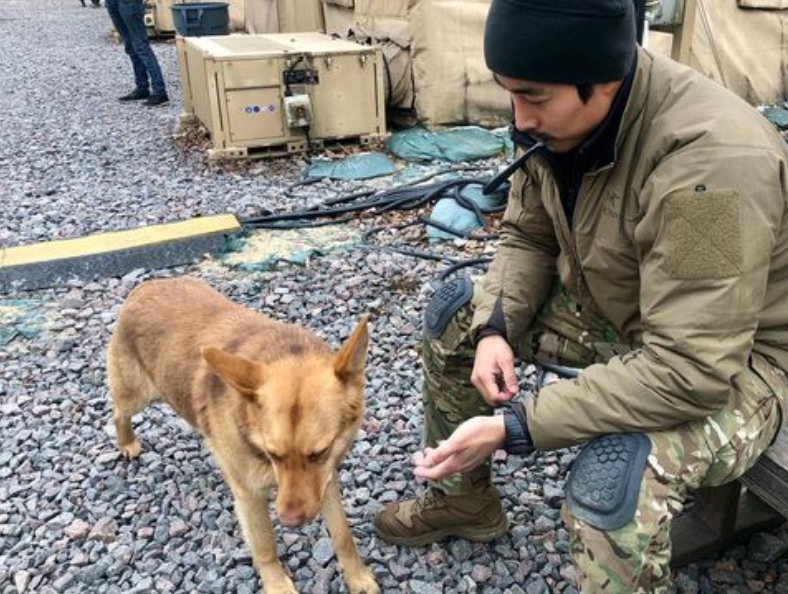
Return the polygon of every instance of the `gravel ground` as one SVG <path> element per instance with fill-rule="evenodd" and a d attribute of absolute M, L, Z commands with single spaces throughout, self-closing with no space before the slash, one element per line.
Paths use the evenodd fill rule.
<path fill-rule="evenodd" d="M 353 247 L 311 259 L 307 266 L 283 265 L 267 271 L 245 272 L 210 260 L 170 270 L 136 270 L 121 277 L 72 282 L 54 289 L 0 296 L 0 329 L 18 328 L 20 335 L 0 346 L 0 592 L 81 593 L 161 592 L 252 593 L 260 589 L 238 530 L 229 493 L 208 453 L 191 430 L 162 405 L 149 408 L 136 425 L 146 450 L 138 461 L 126 462 L 116 454 L 109 422 L 103 352 L 120 304 L 131 288 L 145 278 L 189 273 L 206 279 L 230 297 L 277 318 L 303 323 L 337 345 L 363 311 L 373 313 L 367 421 L 340 473 L 348 515 L 361 550 L 386 592 L 574 593 L 566 532 L 559 519 L 565 472 L 575 452 L 537 454 L 525 460 L 497 458 L 495 476 L 514 526 L 509 535 L 487 546 L 458 540 L 417 549 L 390 546 L 376 539 L 370 522 L 379 503 L 416 493 L 408 458 L 419 446 L 421 427 L 419 340 L 422 311 L 442 264 Z M 130 68 L 123 50 L 109 39 L 106 11 L 80 7 L 78 0 L 4 0 L 0 5 L 0 165 L 3 176 L 0 245 L 9 246 L 225 212 L 246 216 L 267 210 L 289 210 L 320 200 L 338 187 L 322 184 L 302 188 L 298 199 L 287 196 L 287 188 L 299 179 L 305 161 L 297 158 L 208 169 L 200 153 L 173 139 L 180 103 L 175 52 L 172 43 L 155 44 L 173 99 L 168 107 L 151 110 L 114 101 L 131 88 Z M 677 592 L 788 593 L 787 531 L 783 528 L 684 569 L 674 575 Z M 302 592 L 344 592 L 324 529 L 318 522 L 297 530 L 278 530 L 281 555 Z"/>

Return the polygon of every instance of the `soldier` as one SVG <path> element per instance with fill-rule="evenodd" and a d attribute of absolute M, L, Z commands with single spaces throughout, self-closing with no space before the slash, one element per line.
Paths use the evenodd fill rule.
<path fill-rule="evenodd" d="M 485 30 L 484 57 L 497 82 L 510 93 L 514 114 L 514 141 L 534 154 L 514 175 L 497 255 L 481 282 L 456 278 L 435 294 L 426 310 L 423 344 L 425 446 L 414 473 L 431 481 L 427 491 L 415 500 L 389 503 L 378 512 L 375 529 L 383 540 L 404 545 L 423 545 L 450 536 L 486 542 L 506 532 L 508 522 L 490 476 L 490 455 L 499 447 L 517 455 L 586 443 L 570 471 L 562 517 L 570 532 L 571 550 L 582 592 L 665 592 L 669 586 L 670 522 L 680 511 L 689 490 L 731 482 L 750 467 L 776 436 L 788 387 L 788 160 L 785 144 L 768 122 L 740 98 L 690 69 L 637 46 L 632 0 L 492 0 Z M 520 402 L 511 400 L 518 390 L 514 356 L 526 361 L 584 368 L 579 377 L 546 385 Z"/>

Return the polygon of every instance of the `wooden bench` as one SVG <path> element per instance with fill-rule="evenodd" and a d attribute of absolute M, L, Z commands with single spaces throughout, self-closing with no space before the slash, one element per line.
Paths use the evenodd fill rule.
<path fill-rule="evenodd" d="M 788 422 L 785 422 L 774 444 L 761 457 L 754 467 L 737 481 L 718 487 L 701 489 L 696 494 L 695 502 L 689 511 L 674 520 L 672 528 L 673 551 L 672 566 L 679 567 L 715 552 L 736 541 L 742 540 L 757 532 L 772 530 L 787 522 L 788 514 Z"/>

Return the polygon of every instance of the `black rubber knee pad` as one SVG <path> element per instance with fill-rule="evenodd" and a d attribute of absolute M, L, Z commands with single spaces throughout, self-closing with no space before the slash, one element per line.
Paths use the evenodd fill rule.
<path fill-rule="evenodd" d="M 651 446 L 651 440 L 643 433 L 621 433 L 601 436 L 586 444 L 574 462 L 567 484 L 566 503 L 570 512 L 577 518 L 600 530 L 614 530 L 620 528 L 633 519 L 637 507 L 643 474 Z"/>
<path fill-rule="evenodd" d="M 437 338 L 441 336 L 449 321 L 461 307 L 469 302 L 473 295 L 473 283 L 469 278 L 464 276 L 454 278 L 442 284 L 432 296 L 425 310 L 424 317 L 424 325 L 427 336 L 431 338 Z"/>

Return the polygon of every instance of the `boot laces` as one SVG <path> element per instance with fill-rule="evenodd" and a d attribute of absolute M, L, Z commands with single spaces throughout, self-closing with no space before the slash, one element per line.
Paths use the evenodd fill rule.
<path fill-rule="evenodd" d="M 442 506 L 444 503 L 445 497 L 444 493 L 436 489 L 429 489 L 420 497 L 416 498 L 413 508 L 413 513 L 417 515 L 422 512 Z"/>

